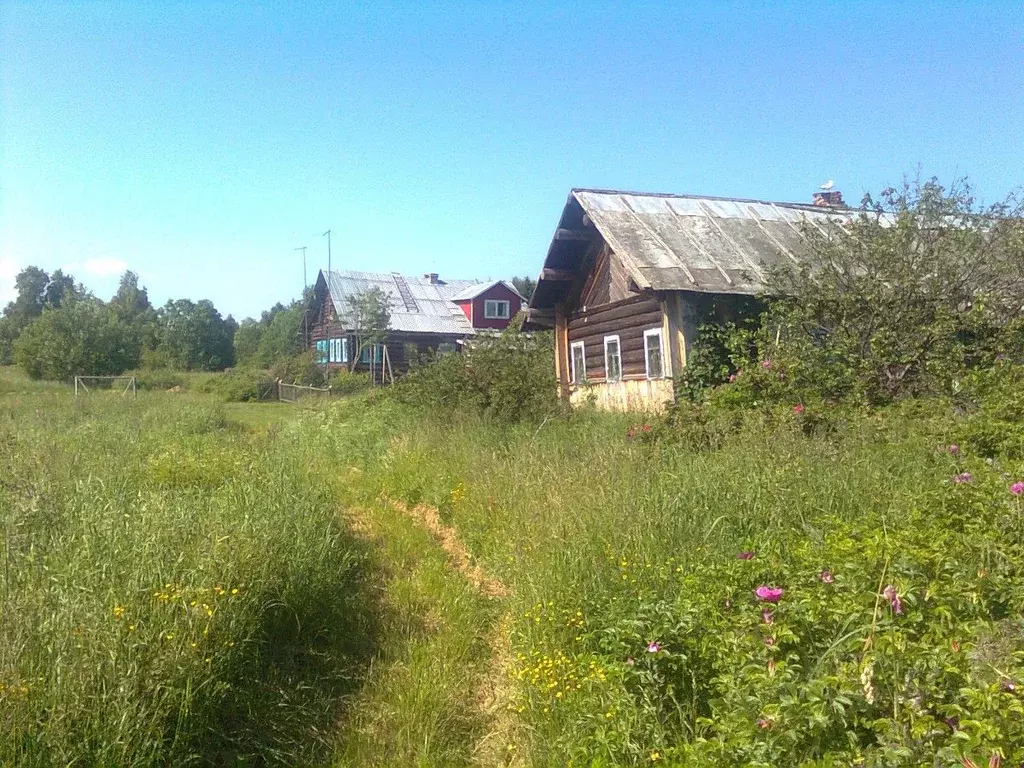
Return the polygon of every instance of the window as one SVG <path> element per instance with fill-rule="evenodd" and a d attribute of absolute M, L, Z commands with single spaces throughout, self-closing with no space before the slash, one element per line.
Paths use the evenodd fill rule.
<path fill-rule="evenodd" d="M 325 364 L 328 360 L 328 344 L 327 340 L 318 340 L 315 346 L 317 354 L 317 362 L 320 364 Z"/>
<path fill-rule="evenodd" d="M 487 319 L 508 319 L 510 316 L 510 302 L 506 300 L 485 300 L 484 305 L 484 317 Z"/>
<path fill-rule="evenodd" d="M 611 382 L 616 382 L 621 380 L 622 374 L 621 366 L 620 343 L 618 335 L 614 336 L 608 336 L 604 338 L 606 381 Z"/>
<path fill-rule="evenodd" d="M 582 384 L 587 382 L 585 355 L 585 344 L 582 340 L 571 344 L 571 381 L 575 384 Z"/>
<path fill-rule="evenodd" d="M 664 378 L 665 373 L 662 328 L 656 328 L 644 331 L 644 342 L 646 373 L 648 379 Z"/>
<path fill-rule="evenodd" d="M 364 346 L 361 351 L 360 356 L 360 363 L 365 364 L 370 364 L 370 352 L 371 346 Z M 373 361 L 375 364 L 381 362 L 382 356 L 382 344 L 372 345 L 373 351 Z"/>
<path fill-rule="evenodd" d="M 345 363 L 349 363 L 348 346 L 348 338 L 343 338 L 338 340 L 338 347 L 337 351 L 338 355 L 338 362 Z"/>
<path fill-rule="evenodd" d="M 328 362 L 333 363 L 337 362 L 337 339 L 329 339 L 329 353 Z"/>

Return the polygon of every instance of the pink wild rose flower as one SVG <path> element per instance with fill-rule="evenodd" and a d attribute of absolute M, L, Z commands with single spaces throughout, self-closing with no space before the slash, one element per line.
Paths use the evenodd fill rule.
<path fill-rule="evenodd" d="M 647 647 L 647 651 L 650 653 L 658 653 L 661 648 L 660 644 L 656 641 L 651 641 Z"/>
<path fill-rule="evenodd" d="M 755 553 L 752 551 L 744 551 L 737 554 L 736 558 L 740 560 L 751 560 L 755 557 Z"/>
<path fill-rule="evenodd" d="M 1019 481 L 1014 483 L 1010 487 L 1010 491 L 1013 495 L 1018 496 L 1024 494 L 1024 481 Z"/>
<path fill-rule="evenodd" d="M 889 601 L 892 610 L 894 614 L 899 615 L 903 613 L 901 600 L 895 587 L 891 584 L 886 586 L 883 592 L 884 598 Z"/>
<path fill-rule="evenodd" d="M 759 600 L 766 602 L 777 603 L 781 598 L 784 592 L 783 588 L 776 588 L 765 585 L 761 585 L 754 591 Z"/>
<path fill-rule="evenodd" d="M 969 472 L 964 472 L 954 476 L 952 480 L 953 484 L 967 484 L 972 482 L 973 478 L 972 474 Z"/>
<path fill-rule="evenodd" d="M 796 404 L 792 409 L 794 414 L 799 415 L 804 412 L 805 408 L 803 404 Z"/>

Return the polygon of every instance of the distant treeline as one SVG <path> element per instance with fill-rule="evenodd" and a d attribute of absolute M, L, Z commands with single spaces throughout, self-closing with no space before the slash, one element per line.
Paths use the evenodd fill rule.
<path fill-rule="evenodd" d="M 278 303 L 257 320 L 247 319 L 240 324 L 229 315 L 224 318 L 211 301 L 171 300 L 160 308 L 152 307 L 146 288 L 139 286 L 138 276 L 129 270 L 122 277 L 117 291 L 108 303 L 96 298 L 71 276 L 59 269 L 50 274 L 38 267 L 29 266 L 16 276 L 16 298 L 5 307 L 0 323 L 0 364 L 18 364 L 33 378 L 64 380 L 78 374 L 109 375 L 140 368 L 213 371 L 239 364 L 266 364 L 281 356 L 293 354 L 301 348 L 299 330 L 302 307 L 298 300 L 288 307 Z"/>
<path fill-rule="evenodd" d="M 153 307 L 135 272 L 125 271 L 115 295 L 105 303 L 61 269 L 50 273 L 31 265 L 16 275 L 16 298 L 5 307 L 0 322 L 0 364 L 17 364 L 35 379 L 68 380 L 77 374 L 114 375 L 139 368 L 190 371 L 216 371 L 235 366 L 265 368 L 303 352 L 302 315 L 310 294 L 288 304 L 277 303 L 257 319 L 248 318 L 239 323 L 231 316 L 223 317 L 210 300 L 172 299 L 161 307 Z M 514 278 L 517 287 L 528 298 L 536 283 L 528 278 Z"/>

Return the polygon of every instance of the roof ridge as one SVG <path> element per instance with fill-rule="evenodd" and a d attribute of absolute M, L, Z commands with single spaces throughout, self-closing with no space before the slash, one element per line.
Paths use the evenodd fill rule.
<path fill-rule="evenodd" d="M 727 202 L 783 206 L 796 209 L 826 210 L 826 208 L 809 203 L 781 201 L 774 201 L 750 198 L 674 193 L 658 193 L 600 188 L 575 187 L 571 189 L 571 193 L 589 193 L 611 195 L 626 195 L 639 197 L 721 201 Z"/>

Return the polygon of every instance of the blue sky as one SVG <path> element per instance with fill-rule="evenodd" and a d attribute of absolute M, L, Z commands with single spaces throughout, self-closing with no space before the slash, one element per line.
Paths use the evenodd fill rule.
<path fill-rule="evenodd" d="M 804 201 L 828 178 L 853 202 L 918 169 L 944 179 L 968 174 L 984 199 L 995 200 L 1024 182 L 1024 3 L 606 3 L 265 3 L 22 3 L 0 0 L 0 301 L 9 300 L 11 276 L 22 266 L 66 267 L 105 299 L 125 266 L 139 272 L 157 304 L 173 297 L 211 298 L 222 311 L 242 318 L 298 294 L 302 283 L 301 255 L 291 249 L 307 245 L 311 277 L 327 261 L 324 229 L 332 229 L 334 267 L 485 278 L 537 273 L 568 190 L 580 186 Z"/>

